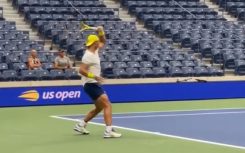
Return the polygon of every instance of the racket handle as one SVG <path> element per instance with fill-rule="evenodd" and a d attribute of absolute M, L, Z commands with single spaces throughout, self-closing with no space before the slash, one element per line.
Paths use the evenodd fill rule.
<path fill-rule="evenodd" d="M 90 27 L 91 30 L 97 30 L 97 27 Z"/>

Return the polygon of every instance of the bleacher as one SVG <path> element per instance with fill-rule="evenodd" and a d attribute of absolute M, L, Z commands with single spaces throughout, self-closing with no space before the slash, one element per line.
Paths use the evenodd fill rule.
<path fill-rule="evenodd" d="M 66 49 L 70 55 L 74 55 L 80 61 L 85 49 L 83 44 L 88 34 L 92 33 L 92 31 L 87 31 L 80 34 L 80 21 L 86 21 L 86 23 L 92 26 L 96 26 L 101 25 L 105 27 L 107 40 L 107 45 L 101 53 L 101 56 L 103 76 L 109 78 L 129 78 L 152 77 L 163 77 L 186 76 L 212 76 L 223 75 L 223 71 L 220 69 L 205 65 L 203 61 L 195 57 L 192 51 L 183 52 L 182 50 L 174 48 L 171 43 L 163 42 L 156 37 L 151 31 L 140 31 L 136 30 L 135 22 L 129 22 L 121 21 L 116 13 L 116 9 L 106 8 L 103 2 L 97 0 L 89 1 L 69 1 L 48 0 L 42 1 L 36 0 L 32 1 L 24 0 L 14 0 L 13 4 L 25 17 L 33 26 L 37 28 L 40 33 L 47 38 L 50 38 L 57 45 L 61 48 Z M 78 9 L 76 10 L 68 4 L 71 3 Z"/>
<path fill-rule="evenodd" d="M 199 0 L 194 0 L 188 1 L 184 0 L 174 1 L 171 0 L 167 1 L 137 1 L 125 0 L 121 1 L 123 5 L 129 9 L 129 13 L 136 15 L 138 19 L 142 20 L 148 28 L 149 27 L 153 24 L 153 21 L 164 21 L 185 20 L 224 20 L 224 18 L 223 17 L 218 15 L 216 11 L 213 10 L 208 8 L 205 4 L 199 2 Z"/>
<path fill-rule="evenodd" d="M 223 8 L 232 15 L 242 21 L 245 21 L 245 1 L 243 0 L 211 0 L 214 2 L 222 8 Z"/>
<path fill-rule="evenodd" d="M 71 69 L 72 70 L 67 70 L 63 72 L 62 70 L 54 70 L 53 66 L 54 58 L 56 57 L 56 53 L 45 50 L 43 44 L 45 42 L 39 41 L 33 41 L 29 39 L 29 31 L 22 31 L 16 30 L 15 22 L 11 22 L 2 20 L 4 21 L 0 21 L 0 81 L 16 81 L 37 80 L 41 80 L 74 79 L 80 79 L 80 77 L 76 71 Z M 30 49 L 34 49 L 38 51 L 38 55 L 41 61 L 43 70 L 28 70 L 27 65 L 27 61 Z"/>
<path fill-rule="evenodd" d="M 161 1 L 126 0 L 120 1 L 124 7 L 128 8 L 128 11 L 136 16 L 139 20 L 143 21 L 146 27 L 153 30 L 157 34 L 164 38 L 171 39 L 175 43 L 179 44 L 183 48 L 189 48 L 196 53 L 200 53 L 202 58 L 211 58 L 213 64 L 222 64 L 225 69 L 234 69 L 236 74 L 240 75 L 244 75 L 244 67 L 245 43 L 244 36 L 245 36 L 243 23 L 228 22 L 223 17 L 218 15 L 217 12 L 209 8 L 198 0 L 187 1 L 183 0 L 171 1 Z"/>

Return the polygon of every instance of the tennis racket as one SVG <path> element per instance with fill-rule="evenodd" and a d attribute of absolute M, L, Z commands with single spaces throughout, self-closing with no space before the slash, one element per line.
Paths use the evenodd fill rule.
<path fill-rule="evenodd" d="M 81 29 L 79 30 L 82 32 L 88 30 L 97 30 L 97 27 L 93 27 L 86 24 L 85 23 L 84 21 L 81 21 L 80 24 Z M 67 2 L 78 14 L 83 15 L 69 0 L 67 0 Z"/>
<path fill-rule="evenodd" d="M 82 32 L 88 30 L 97 30 L 97 27 L 93 27 L 86 24 L 82 21 L 80 23 L 81 30 L 80 31 Z"/>

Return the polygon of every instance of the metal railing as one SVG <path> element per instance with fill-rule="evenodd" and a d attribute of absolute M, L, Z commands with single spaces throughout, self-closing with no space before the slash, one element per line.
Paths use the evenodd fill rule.
<path fill-rule="evenodd" d="M 3 9 L 4 8 L 0 7 L 0 17 L 2 20 L 3 16 Z"/>

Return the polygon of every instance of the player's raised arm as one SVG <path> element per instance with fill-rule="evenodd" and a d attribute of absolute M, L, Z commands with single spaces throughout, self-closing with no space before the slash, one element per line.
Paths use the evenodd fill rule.
<path fill-rule="evenodd" d="M 105 33 L 103 26 L 102 28 L 102 26 L 98 26 L 97 28 L 98 36 L 100 41 L 99 48 L 105 47 L 104 46 L 106 42 Z"/>

